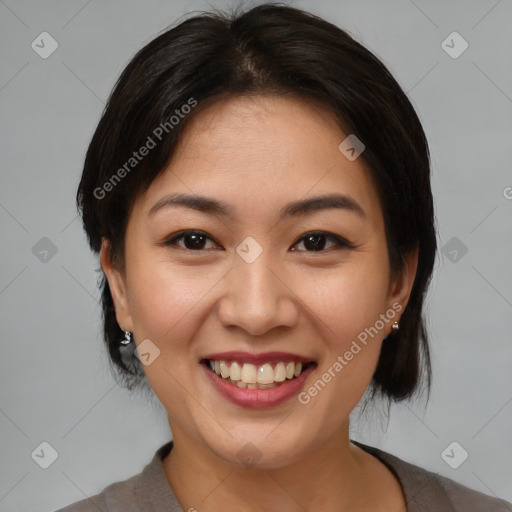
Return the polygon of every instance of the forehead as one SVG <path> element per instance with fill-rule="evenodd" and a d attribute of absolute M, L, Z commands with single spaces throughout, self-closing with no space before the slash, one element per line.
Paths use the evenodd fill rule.
<path fill-rule="evenodd" d="M 221 100 L 194 115 L 185 129 L 168 166 L 151 185 L 142 199 L 141 207 L 146 215 L 154 204 L 166 194 L 178 192 L 213 197 L 232 206 L 235 213 L 247 215 L 265 211 L 277 213 L 285 203 L 310 196 L 338 193 L 350 196 L 362 206 L 370 222 L 378 223 L 381 215 L 377 194 L 371 181 L 367 167 L 362 157 L 350 162 L 337 148 L 346 137 L 329 111 L 317 104 L 296 98 L 277 96 L 244 97 Z"/>

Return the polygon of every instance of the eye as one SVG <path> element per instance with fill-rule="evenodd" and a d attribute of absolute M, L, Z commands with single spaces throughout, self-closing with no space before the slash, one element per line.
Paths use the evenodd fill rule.
<path fill-rule="evenodd" d="M 310 232 L 301 237 L 294 245 L 291 250 L 296 251 L 295 246 L 303 245 L 306 252 L 321 252 L 336 247 L 354 248 L 352 244 L 338 236 L 327 232 Z M 205 233 L 201 231 L 187 230 L 174 235 L 163 242 L 164 246 L 179 246 L 186 250 L 199 251 L 213 249 L 219 245 L 209 236 Z"/>
<path fill-rule="evenodd" d="M 354 246 L 347 241 L 336 235 L 325 232 L 309 232 L 298 240 L 295 245 L 299 245 L 302 244 L 305 248 L 307 252 L 317 252 L 324 251 L 333 247 L 340 247 L 353 248 Z M 290 250 L 294 251 L 297 250 L 293 248 Z M 328 245 L 330 241 L 331 246 Z"/>
<path fill-rule="evenodd" d="M 169 246 L 179 246 L 187 250 L 199 251 L 205 249 L 210 249 L 217 245 L 208 235 L 200 231 L 189 230 L 179 233 L 164 241 L 162 245 Z M 208 242 L 212 242 L 213 246 L 208 247 Z"/>

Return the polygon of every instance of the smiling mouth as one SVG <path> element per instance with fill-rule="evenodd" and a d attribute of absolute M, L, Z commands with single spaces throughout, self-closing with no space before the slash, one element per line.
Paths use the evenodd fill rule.
<path fill-rule="evenodd" d="M 206 359 L 202 359 L 201 363 L 220 378 L 235 386 L 244 389 L 270 389 L 281 386 L 282 384 L 295 379 L 310 367 L 318 364 L 313 361 L 303 363 L 299 361 L 287 361 L 271 362 L 260 365 L 256 365 L 249 363 L 241 363 L 234 361 Z"/>

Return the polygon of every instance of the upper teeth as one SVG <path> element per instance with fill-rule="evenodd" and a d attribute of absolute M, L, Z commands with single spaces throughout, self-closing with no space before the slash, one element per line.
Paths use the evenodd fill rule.
<path fill-rule="evenodd" d="M 302 368 L 302 362 L 278 362 L 274 369 L 269 362 L 259 366 L 248 363 L 241 364 L 237 362 L 233 362 L 229 363 L 223 360 L 210 360 L 209 364 L 212 370 L 218 375 L 224 378 L 229 378 L 234 381 L 241 381 L 247 384 L 253 384 L 257 383 L 264 384 L 270 384 L 276 382 L 282 382 L 286 379 L 291 379 L 300 375 Z"/>

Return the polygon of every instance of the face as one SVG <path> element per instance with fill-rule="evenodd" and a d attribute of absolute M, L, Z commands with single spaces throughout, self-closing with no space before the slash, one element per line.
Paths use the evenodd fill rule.
<path fill-rule="evenodd" d="M 416 258 L 409 258 L 404 274 L 391 280 L 382 210 L 363 159 L 348 160 L 337 147 L 347 137 L 327 111 L 297 99 L 278 97 L 255 97 L 225 100 L 207 108 L 192 119 L 171 162 L 166 169 L 136 201 L 125 234 L 125 269 L 121 273 L 112 266 L 104 244 L 100 258 L 113 294 L 119 326 L 134 333 L 148 381 L 167 411 L 175 439 L 179 433 L 226 461 L 240 465 L 240 454 L 253 450 L 263 467 L 276 467 L 303 458 L 347 428 L 349 414 L 366 391 L 377 363 L 381 344 L 406 306 L 416 269 Z"/>

